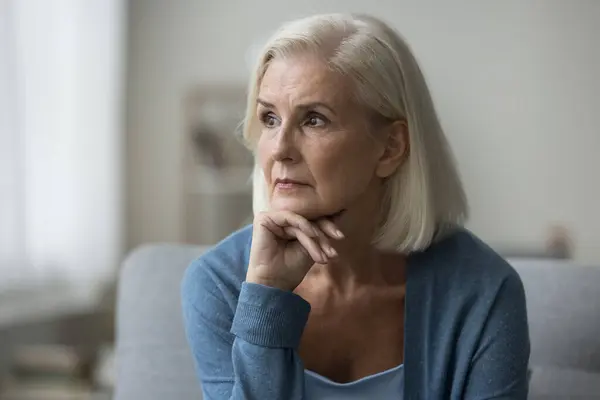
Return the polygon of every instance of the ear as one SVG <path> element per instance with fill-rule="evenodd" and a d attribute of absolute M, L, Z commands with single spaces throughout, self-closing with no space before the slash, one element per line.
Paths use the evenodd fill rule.
<path fill-rule="evenodd" d="M 386 127 L 384 134 L 386 134 L 385 148 L 379 160 L 376 171 L 377 176 L 381 178 L 385 178 L 393 174 L 405 161 L 408 157 L 410 148 L 408 125 L 406 120 L 400 120 L 394 122 Z"/>

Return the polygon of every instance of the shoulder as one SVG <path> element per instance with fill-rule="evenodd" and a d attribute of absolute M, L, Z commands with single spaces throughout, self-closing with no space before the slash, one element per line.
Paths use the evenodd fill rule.
<path fill-rule="evenodd" d="M 461 228 L 431 246 L 426 250 L 413 256 L 409 271 L 409 277 L 417 290 L 424 293 L 434 293 L 437 299 L 444 302 L 445 306 L 464 311 L 465 307 L 481 307 L 486 308 L 496 301 L 498 296 L 518 294 L 513 299 L 517 306 L 524 306 L 524 291 L 521 279 L 515 269 L 490 247 L 469 231 Z"/>
<path fill-rule="evenodd" d="M 210 296 L 233 305 L 237 301 L 242 283 L 245 279 L 252 235 L 252 226 L 249 225 L 233 233 L 211 248 L 189 265 L 184 274 L 181 288 L 184 303 L 195 303 L 199 301 L 199 297 Z"/>
<path fill-rule="evenodd" d="M 451 365 L 455 373 L 456 387 L 462 387 L 470 380 L 470 390 L 483 390 L 477 393 L 504 393 L 513 380 L 526 376 L 526 368 L 529 355 L 528 328 L 525 295 L 520 277 L 510 264 L 473 234 L 465 229 L 460 229 L 421 252 L 413 255 L 409 262 L 407 292 L 407 337 L 418 356 L 427 355 L 429 347 L 437 350 L 424 362 L 425 368 L 446 368 Z"/>
<path fill-rule="evenodd" d="M 462 291 L 466 287 L 480 287 L 488 289 L 501 285 L 506 281 L 520 280 L 519 276 L 515 269 L 503 258 L 475 235 L 464 228 L 460 228 L 433 244 L 425 251 L 415 255 L 412 269 L 425 275 L 431 275 L 445 278 L 447 284 L 455 284 L 460 286 Z"/>
<path fill-rule="evenodd" d="M 472 344 L 478 341 L 477 333 L 490 324 L 505 324 L 524 338 L 527 334 L 526 302 L 524 289 L 521 279 L 515 269 L 495 251 L 466 229 L 460 229 L 434 244 L 424 251 L 413 256 L 409 264 L 407 291 L 407 300 L 412 306 L 411 315 L 418 319 L 429 312 L 439 316 L 437 330 L 439 338 L 454 330 Z"/>

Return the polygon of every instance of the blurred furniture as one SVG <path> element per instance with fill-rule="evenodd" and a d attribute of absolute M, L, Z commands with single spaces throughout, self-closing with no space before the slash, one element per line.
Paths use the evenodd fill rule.
<path fill-rule="evenodd" d="M 195 374 L 192 357 L 184 335 L 180 296 L 180 283 L 185 269 L 193 259 L 202 254 L 204 248 L 184 245 L 152 245 L 139 248 L 133 251 L 124 262 L 117 291 L 116 340 L 116 362 L 117 368 L 114 400 L 161 400 L 165 399 L 190 400 L 202 399 L 200 388 Z"/>
<path fill-rule="evenodd" d="M 27 392 L 27 399 L 35 399 L 34 391 L 39 389 L 39 384 L 52 377 L 53 388 L 60 393 L 59 398 L 66 399 L 62 394 L 81 389 L 74 386 L 75 378 L 95 392 L 98 384 L 102 384 L 104 393 L 110 389 L 105 383 L 106 379 L 101 380 L 94 376 L 100 357 L 99 351 L 106 347 L 110 347 L 114 340 L 114 331 L 115 285 L 107 282 L 97 282 L 93 284 L 51 284 L 4 290 L 0 290 L 0 400 L 16 398 L 21 398 Z M 48 353 L 47 349 L 59 349 L 64 347 L 77 353 L 77 372 L 68 377 L 61 368 L 55 369 L 57 358 Z M 23 364 L 22 350 L 26 350 L 30 363 Z M 44 399 L 51 399 L 44 386 Z"/>
<path fill-rule="evenodd" d="M 530 365 L 532 370 L 529 399 L 600 399 L 600 311 L 598 307 L 600 303 L 600 266 L 585 266 L 577 265 L 565 260 L 539 259 L 509 259 L 519 273 L 523 281 L 526 291 L 532 351 Z"/>
<path fill-rule="evenodd" d="M 228 235 L 231 231 L 239 229 L 252 214 L 252 186 L 250 182 L 254 160 L 251 152 L 245 147 L 237 134 L 246 109 L 246 89 L 244 84 L 203 84 L 193 86 L 183 100 L 185 133 L 182 149 L 184 155 L 182 175 L 183 179 L 182 196 L 184 235 L 183 240 L 187 243 L 215 244 Z"/>
<path fill-rule="evenodd" d="M 0 330 L 8 329 L 15 326 L 19 326 L 46 321 L 50 321 L 74 315 L 90 314 L 104 308 L 102 302 L 109 285 L 102 281 L 94 284 L 78 285 L 62 283 L 55 283 L 41 284 L 25 289 L 0 290 Z"/>
<path fill-rule="evenodd" d="M 116 400 L 158 399 L 199 400 L 201 394 L 183 329 L 180 307 L 180 283 L 183 272 L 189 263 L 204 252 L 202 247 L 178 245 L 152 245 L 137 249 L 124 261 L 118 290 L 117 319 L 117 353 Z M 527 294 L 532 343 L 530 399 L 567 398 L 587 399 L 600 398 L 600 320 L 598 308 L 600 301 L 600 267 L 583 267 L 564 261 L 537 259 L 513 259 L 509 260 L 521 275 Z"/>

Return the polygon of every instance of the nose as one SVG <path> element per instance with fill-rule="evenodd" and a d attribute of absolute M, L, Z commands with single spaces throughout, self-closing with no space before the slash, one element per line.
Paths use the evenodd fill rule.
<path fill-rule="evenodd" d="M 284 162 L 298 162 L 300 155 L 298 148 L 296 134 L 294 127 L 284 123 L 273 138 L 272 156 L 275 161 Z"/>

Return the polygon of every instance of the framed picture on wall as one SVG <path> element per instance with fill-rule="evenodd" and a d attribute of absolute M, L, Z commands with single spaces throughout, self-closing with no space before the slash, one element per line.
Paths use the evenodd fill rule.
<path fill-rule="evenodd" d="M 253 164 L 253 158 L 250 152 L 241 141 L 241 127 L 246 105 L 246 94 L 244 85 L 200 85 L 191 89 L 184 100 L 184 130 L 185 128 L 183 171 L 183 200 L 185 240 L 191 243 L 204 244 L 214 244 L 241 226 L 251 218 L 251 184 L 250 180 Z"/>

